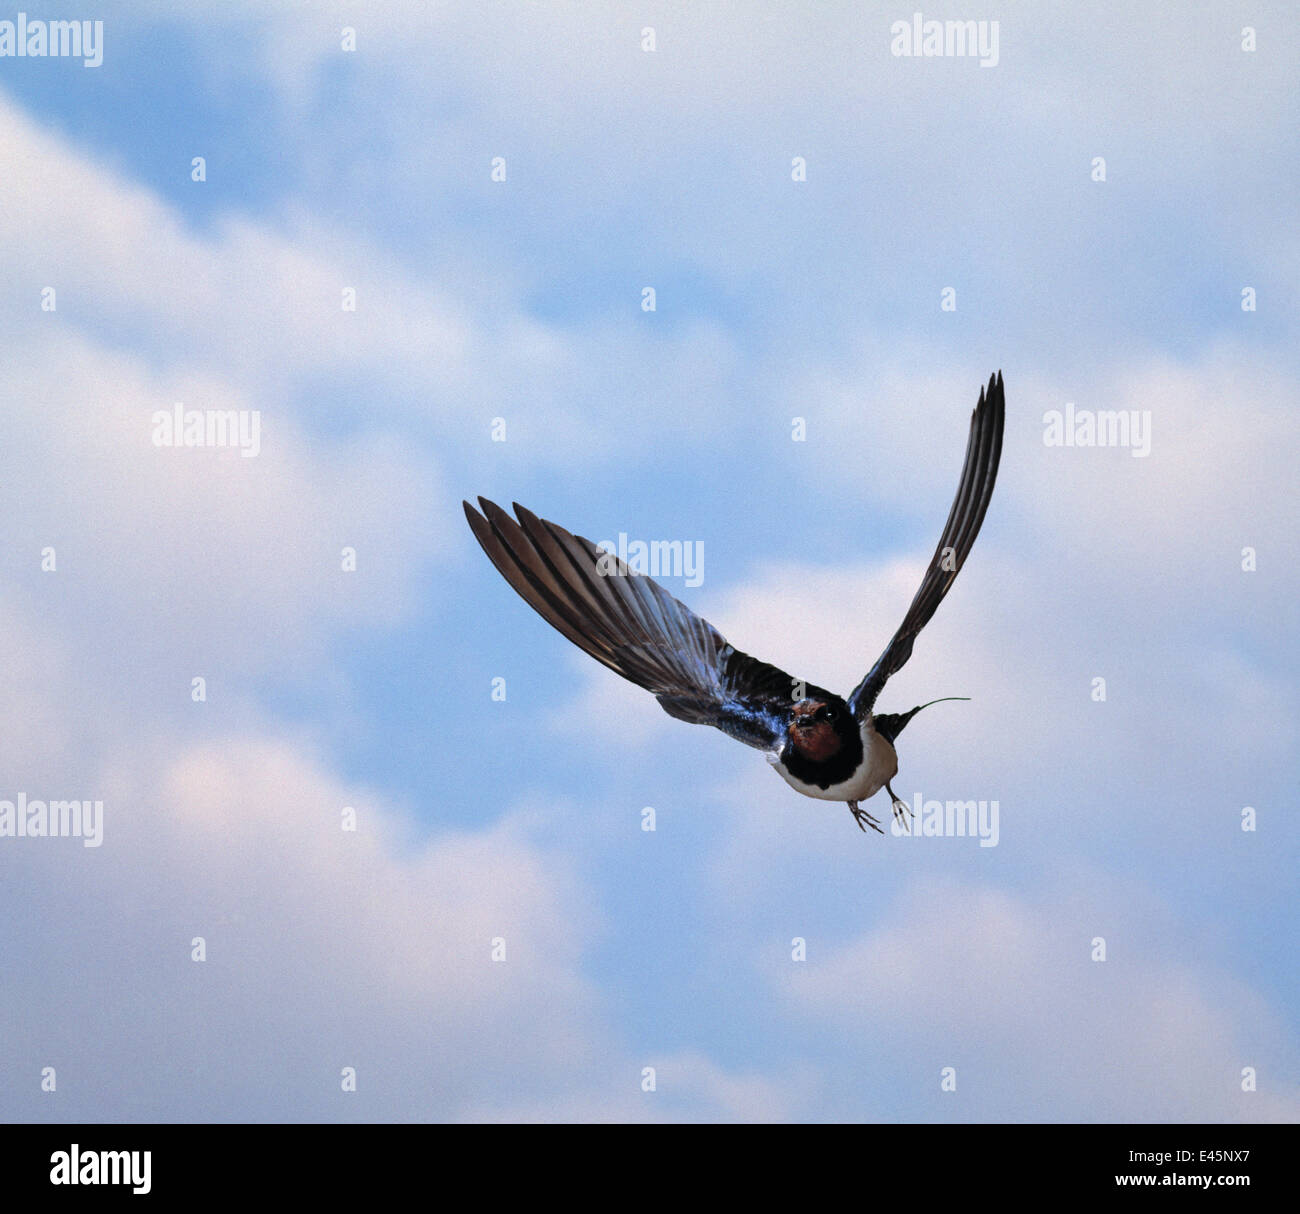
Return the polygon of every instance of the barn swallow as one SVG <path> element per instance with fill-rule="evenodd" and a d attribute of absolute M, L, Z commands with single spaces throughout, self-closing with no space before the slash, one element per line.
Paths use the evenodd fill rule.
<path fill-rule="evenodd" d="M 614 555 L 515 504 L 515 520 L 496 504 L 480 497 L 481 514 L 465 501 L 466 517 L 481 546 L 511 587 L 560 633 L 602 664 L 653 694 L 670 717 L 711 726 L 765 753 L 768 761 L 793 789 L 812 798 L 846 802 L 860 828 L 881 831 L 880 822 L 859 805 L 885 787 L 898 821 L 907 810 L 889 784 L 899 770 L 894 741 L 914 715 L 937 700 L 898 714 L 877 714 L 872 709 L 886 681 L 908 661 L 916 639 L 961 570 L 984 520 L 998 472 L 1004 425 L 1004 384 L 999 371 L 982 391 L 973 413 L 959 486 L 939 543 L 904 619 L 875 664 L 846 700 L 735 649 L 711 626 L 648 577 L 635 572 Z"/>

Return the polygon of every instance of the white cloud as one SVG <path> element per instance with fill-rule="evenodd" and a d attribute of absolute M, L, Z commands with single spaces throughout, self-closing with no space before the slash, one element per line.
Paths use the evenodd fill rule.
<path fill-rule="evenodd" d="M 449 1118 L 489 1090 L 543 1082 L 563 1087 L 608 1046 L 593 990 L 577 971 L 595 921 L 561 857 L 534 846 L 515 823 L 413 845 L 390 806 L 368 790 L 343 787 L 314 761 L 284 743 L 233 737 L 172 751 L 119 746 L 94 787 L 105 802 L 105 837 L 92 862 L 66 853 L 62 840 L 7 841 L 6 902 L 24 887 L 29 893 L 21 972 L 6 1004 L 6 1048 L 30 1069 L 35 1058 L 60 1067 L 60 1116 L 102 1116 L 113 1108 L 146 1117 Z M 34 1116 L 42 1096 L 34 1085 L 5 1090 L 11 1117 Z M 339 1090 L 340 1068 L 359 1067 L 359 1095 L 351 1105 Z M 343 806 L 356 806 L 358 831 L 341 830 Z M 206 939 L 207 961 L 189 958 L 195 935 Z M 492 940 L 506 941 L 506 961 L 491 961 Z"/>
<path fill-rule="evenodd" d="M 769 1123 L 791 1121 L 814 1106 L 816 1078 L 808 1069 L 774 1078 L 759 1073 L 732 1073 L 700 1053 L 692 1051 L 664 1056 L 655 1055 L 640 1062 L 630 1060 L 603 1092 L 580 1092 L 531 1104 L 487 1104 L 473 1111 L 472 1120 L 511 1122 L 692 1122 Z M 648 1070 L 653 1070 L 654 1090 L 645 1090 L 649 1082 Z"/>
<path fill-rule="evenodd" d="M 8 1084 L 0 1100 L 10 1118 L 161 1120 L 440 1120 L 571 1116 L 586 1120 L 781 1118 L 789 1107 L 781 1084 L 758 1075 L 734 1075 L 699 1055 L 665 1060 L 673 1085 L 656 1105 L 637 1104 L 638 1061 L 585 970 L 606 929 L 569 854 L 542 842 L 538 811 L 515 812 L 482 829 L 433 831 L 379 790 L 342 782 L 311 744 L 250 713 L 245 733 L 209 728 L 198 742 L 135 711 L 103 712 L 114 693 L 60 656 L 56 630 L 28 625 L 7 606 L 2 643 L 12 677 L 0 706 L 0 736 L 10 783 L 0 796 L 87 797 L 104 801 L 103 845 L 91 850 L 64 839 L 4 839 L 0 915 L 23 926 L 9 953 L 15 976 L 0 1007 L 0 1063 L 8 1074 L 37 1076 L 30 1085 Z M 56 1067 L 56 1096 L 39 1091 L 39 1069 Z M 358 1071 L 355 1098 L 339 1089 L 344 1066 Z M 356 810 L 357 831 L 342 830 L 345 806 Z M 204 938 L 206 961 L 191 960 L 194 937 Z M 492 960 L 497 940 L 504 942 L 505 960 Z"/>
<path fill-rule="evenodd" d="M 382 370 L 395 360 L 441 391 L 461 383 L 472 337 L 452 302 L 406 280 L 377 250 L 346 241 L 308 220 L 287 237 L 232 214 L 203 235 L 190 230 L 172 206 L 41 126 L 0 95 L 0 156 L 10 168 L 0 185 L 0 246 L 5 250 L 0 285 L 30 306 L 30 320 L 49 327 L 65 320 L 123 335 L 195 374 L 216 374 L 264 393 L 308 372 L 319 377 L 359 367 Z M 48 285 L 57 291 L 59 312 L 42 315 L 39 292 Z M 354 314 L 342 311 L 342 290 L 355 287 L 359 300 Z"/>
<path fill-rule="evenodd" d="M 429 560 L 445 541 L 446 526 L 435 521 L 438 480 L 394 439 L 376 435 L 328 442 L 308 440 L 292 417 L 222 383 L 174 372 L 151 372 L 137 360 L 58 331 L 33 340 L 10 360 L 6 393 L 10 401 L 0 426 L 10 457 L 0 496 L 14 538 L 12 589 L 31 610 L 49 613 L 65 625 L 88 659 L 130 655 L 139 674 L 170 668 L 173 677 L 218 670 L 225 679 L 285 662 L 290 637 L 296 662 L 314 656 L 320 642 L 347 623 L 393 624 L 409 613 Z M 262 451 L 252 459 L 235 450 L 155 447 L 153 413 L 180 400 L 189 408 L 260 411 Z M 357 549 L 357 572 L 341 572 L 345 545 Z M 57 572 L 40 572 L 41 550 L 55 549 Z"/>
<path fill-rule="evenodd" d="M 1141 913 L 1151 908 L 1112 886 L 1100 896 L 1095 875 L 1088 889 L 1029 898 L 977 885 L 911 882 L 880 925 L 802 965 L 769 972 L 793 1017 L 856 1042 L 885 1042 L 914 1088 L 904 1100 L 928 1117 L 963 1120 L 1271 1121 L 1300 1119 L 1300 1090 L 1295 1081 L 1295 1060 L 1278 1017 L 1248 988 L 1202 964 L 1172 954 Z M 957 1092 L 941 1094 L 939 1074 L 946 1065 L 957 1070 Z M 1241 1091 L 1241 1070 L 1256 1067 L 1259 1091 Z M 1106 938 L 1107 960 L 1091 960 L 1094 936 Z"/>

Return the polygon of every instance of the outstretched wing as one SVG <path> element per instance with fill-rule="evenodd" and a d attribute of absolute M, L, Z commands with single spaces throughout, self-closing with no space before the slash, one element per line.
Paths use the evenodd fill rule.
<path fill-rule="evenodd" d="M 1004 426 L 1004 396 L 1002 376 L 999 371 L 982 391 L 972 417 L 965 460 L 956 496 L 933 558 L 900 627 L 866 677 L 851 694 L 848 701 L 856 719 L 865 720 L 886 681 L 904 665 L 911 655 L 915 638 L 934 613 L 962 567 L 980 530 L 993 490 L 999 464 Z"/>
<path fill-rule="evenodd" d="M 585 652 L 625 678 L 653 693 L 666 712 L 681 720 L 715 726 L 748 745 L 767 750 L 778 744 L 784 732 L 796 682 L 787 673 L 736 650 L 713 628 L 648 577 L 634 572 L 614 555 L 515 504 L 516 520 L 493 502 L 479 498 L 482 514 L 464 502 L 467 519 L 478 541 L 503 577 L 545 620 Z"/>

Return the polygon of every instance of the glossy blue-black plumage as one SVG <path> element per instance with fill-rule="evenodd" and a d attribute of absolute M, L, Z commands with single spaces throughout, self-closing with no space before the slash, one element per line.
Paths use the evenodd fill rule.
<path fill-rule="evenodd" d="M 997 475 L 1004 428 L 1004 391 L 1000 371 L 982 391 L 973 415 L 959 487 L 937 548 L 903 621 L 871 670 L 845 701 L 734 648 L 709 624 L 646 576 L 635 573 L 614 555 L 515 504 L 515 519 L 490 500 L 479 498 L 481 513 L 465 502 L 466 518 L 484 550 L 508 582 L 543 618 L 580 648 L 622 676 L 652 692 L 666 712 L 680 720 L 714 726 L 745 744 L 777 754 L 800 782 L 825 789 L 846 779 L 864 759 L 858 725 L 871 720 L 877 732 L 891 743 L 920 707 L 903 714 L 871 714 L 883 684 L 909 659 L 916 636 L 932 616 L 960 570 L 982 525 Z M 840 747 L 824 759 L 811 759 L 790 746 L 792 715 L 799 698 L 832 700 L 841 709 L 834 726 Z"/>

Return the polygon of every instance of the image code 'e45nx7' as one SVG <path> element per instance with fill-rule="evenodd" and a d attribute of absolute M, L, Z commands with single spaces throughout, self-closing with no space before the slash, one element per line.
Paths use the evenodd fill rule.
<path fill-rule="evenodd" d="M 733 648 L 719 632 L 648 577 L 634 571 L 595 544 L 514 504 L 515 519 L 490 500 L 479 498 L 482 514 L 464 502 L 467 519 L 481 546 L 513 589 L 558 631 L 598 661 L 653 694 L 667 713 L 683 721 L 710 725 L 761 751 L 791 787 L 809 797 L 846 802 L 860 828 L 881 831 L 879 821 L 859 805 L 885 787 L 897 818 L 908 811 L 889 785 L 899 768 L 894 742 L 912 716 L 938 699 L 898 714 L 876 714 L 872 709 L 887 680 L 909 660 L 916 636 L 932 616 L 965 562 L 985 517 L 998 471 L 1004 428 L 1004 385 L 999 371 L 982 391 L 973 413 L 959 486 L 938 545 L 904 619 L 879 658 L 847 699 L 792 678 L 785 672 Z"/>

